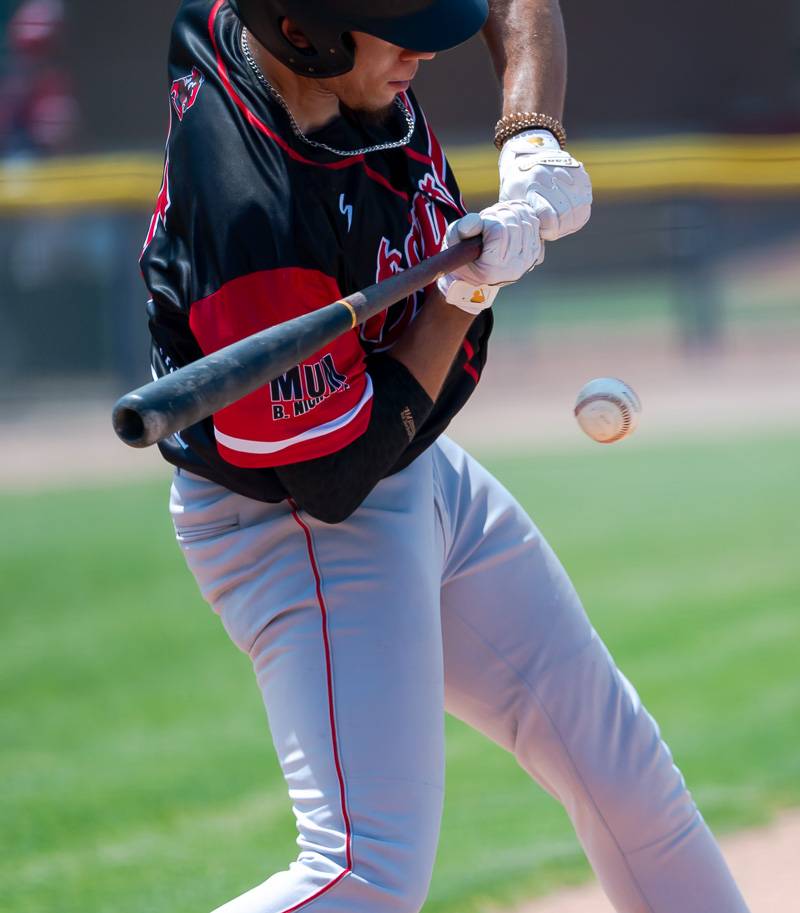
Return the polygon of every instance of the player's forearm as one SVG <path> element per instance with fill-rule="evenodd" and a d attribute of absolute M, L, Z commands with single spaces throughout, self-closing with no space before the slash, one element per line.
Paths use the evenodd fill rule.
<path fill-rule="evenodd" d="M 423 388 L 434 402 L 439 394 L 449 371 L 461 347 L 474 316 L 446 302 L 438 290 L 434 289 L 428 295 L 423 309 L 392 350 L 391 356 L 405 366 Z"/>
<path fill-rule="evenodd" d="M 562 120 L 566 87 L 567 53 L 564 25 L 558 0 L 490 0 L 490 14 L 483 34 L 502 88 L 502 115 L 522 111 L 534 111 Z"/>

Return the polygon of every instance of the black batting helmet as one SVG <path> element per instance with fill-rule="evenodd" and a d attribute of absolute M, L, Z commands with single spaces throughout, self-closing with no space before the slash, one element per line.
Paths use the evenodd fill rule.
<path fill-rule="evenodd" d="M 349 33 L 354 30 L 364 32 L 409 50 L 435 52 L 456 46 L 475 34 L 483 25 L 488 15 L 488 0 L 231 0 L 245 26 L 253 33 L 260 43 L 284 64 L 300 75 L 318 77 L 332 77 L 348 72 L 354 66 L 354 43 Z M 283 18 L 289 18 L 301 28 L 311 44 L 309 48 L 297 48 L 282 34 L 281 25 Z"/>

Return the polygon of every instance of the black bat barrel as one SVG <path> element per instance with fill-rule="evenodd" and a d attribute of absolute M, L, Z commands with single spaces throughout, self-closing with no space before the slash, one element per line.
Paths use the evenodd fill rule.
<path fill-rule="evenodd" d="M 317 352 L 334 339 L 433 281 L 440 275 L 474 260 L 480 255 L 481 239 L 477 237 L 462 242 L 386 280 L 317 310 L 256 333 L 126 394 L 115 405 L 112 416 L 114 430 L 122 441 L 132 447 L 144 448 L 208 417 L 290 370 Z"/>
<path fill-rule="evenodd" d="M 194 362 L 185 368 L 164 376 L 125 395 L 115 405 L 112 416 L 114 429 L 122 441 L 133 447 L 143 448 L 199 421 L 259 388 L 269 379 L 282 375 L 353 326 L 353 314 L 344 304 L 337 302 L 316 311 L 280 324 L 232 344 Z"/>

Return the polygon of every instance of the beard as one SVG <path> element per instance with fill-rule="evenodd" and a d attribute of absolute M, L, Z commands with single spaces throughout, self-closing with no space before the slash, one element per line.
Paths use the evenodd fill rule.
<path fill-rule="evenodd" d="M 360 106 L 355 108 L 351 107 L 344 103 L 340 103 L 340 107 L 344 115 L 350 119 L 360 122 L 368 126 L 387 126 L 396 110 L 395 100 L 392 102 L 386 105 L 376 108 Z"/>

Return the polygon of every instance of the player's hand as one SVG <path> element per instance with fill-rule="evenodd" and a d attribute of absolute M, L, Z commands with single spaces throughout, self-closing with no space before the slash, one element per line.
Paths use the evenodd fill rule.
<path fill-rule="evenodd" d="M 544 259 L 544 247 L 540 237 L 540 223 L 533 210 L 527 203 L 518 200 L 505 203 L 497 203 L 478 213 L 471 213 L 448 225 L 443 249 L 467 238 L 482 235 L 483 248 L 480 258 L 437 280 L 439 289 L 448 302 L 474 315 L 491 306 L 500 288 L 516 281 Z"/>
<path fill-rule="evenodd" d="M 546 241 L 553 241 L 577 231 L 585 225 L 590 216 L 592 199 L 591 181 L 582 163 L 576 160 L 567 152 L 561 150 L 554 136 L 547 130 L 530 130 L 513 137 L 504 143 L 500 156 L 500 201 L 525 200 L 531 205 L 541 224 L 541 238 Z"/>

